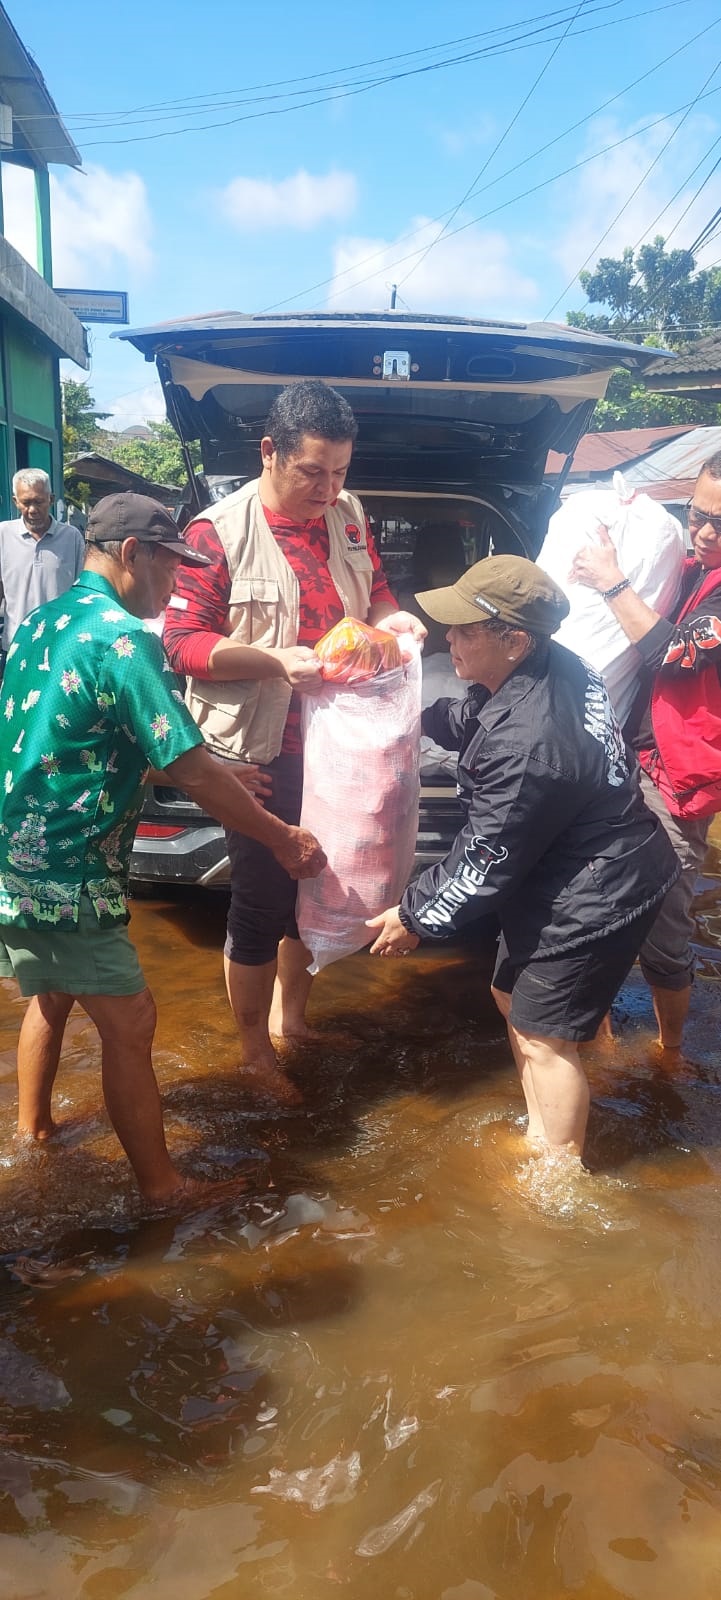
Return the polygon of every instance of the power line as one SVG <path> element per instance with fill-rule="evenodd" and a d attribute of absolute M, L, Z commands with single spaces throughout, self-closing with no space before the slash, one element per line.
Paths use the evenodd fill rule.
<path fill-rule="evenodd" d="M 665 122 L 672 116 L 685 109 L 699 103 L 699 99 L 718 94 L 721 90 L 715 88 L 702 97 L 696 95 L 692 100 L 659 117 L 555 174 L 524 190 L 484 212 L 448 231 L 447 238 L 454 237 L 514 204 L 535 194 L 566 176 L 576 172 L 611 151 L 616 149 Z M 383 271 L 390 273 L 405 261 L 412 259 L 423 247 L 416 251 L 412 251 L 390 263 L 385 263 Z M 311 293 L 311 289 L 286 298 L 263 309 L 269 312 L 288 304 L 300 297 L 302 293 Z M 350 287 L 356 289 L 375 275 L 371 273 L 353 283 Z M 334 298 L 345 291 L 341 288 L 329 298 Z M 324 283 L 335 281 L 330 277 Z M 324 287 L 322 283 L 312 287 Z"/>
<path fill-rule="evenodd" d="M 436 236 L 428 245 L 416 263 L 412 266 L 401 280 L 401 287 L 417 271 L 443 237 L 486 171 L 529 102 L 542 79 L 547 72 L 583 8 L 586 0 L 580 0 L 573 16 L 569 19 L 563 34 L 555 43 L 550 53 L 518 107 L 480 169 Z"/>
<path fill-rule="evenodd" d="M 484 193 L 534 160 L 576 131 L 677 57 L 713 29 L 720 25 L 719 21 L 714 20 L 646 71 L 580 119 L 530 154 L 523 157 L 480 189 L 471 191 Z M 372 253 L 355 264 L 308 287 L 265 309 L 272 311 L 325 287 L 386 255 L 386 247 Z M 403 235 L 395 242 L 398 246 L 415 238 L 425 230 L 425 223 L 422 228 L 416 228 Z M 450 214 L 445 212 L 433 218 L 431 222 L 439 222 Z"/>
<path fill-rule="evenodd" d="M 547 40 L 528 40 L 527 35 L 522 43 L 465 53 L 458 57 L 397 72 L 354 86 L 342 88 L 342 93 L 338 94 L 338 86 L 330 86 L 322 93 L 304 103 L 251 112 L 194 127 L 188 124 L 151 133 L 130 135 L 119 139 L 105 138 L 82 142 L 85 150 L 101 147 L 120 146 L 158 140 L 234 126 L 253 120 L 282 116 L 339 98 L 352 98 L 369 92 L 385 84 L 467 63 L 536 47 Z M 696 0 L 666 0 L 663 4 L 578 30 L 577 37 L 614 27 L 683 6 L 696 3 Z M 45 150 L 46 159 L 52 161 L 52 151 Z"/>
<path fill-rule="evenodd" d="M 189 111 L 193 105 L 204 101 L 204 110 L 218 109 L 211 102 L 226 101 L 227 97 L 254 93 L 259 90 L 288 87 L 300 83 L 306 85 L 338 73 L 356 72 L 369 67 L 410 60 L 419 56 L 500 34 L 518 31 L 533 23 L 549 23 L 564 20 L 570 6 L 564 6 L 558 10 L 542 12 L 499 27 L 440 41 L 416 49 L 373 58 L 313 73 L 305 73 L 301 76 L 252 84 L 240 89 L 232 89 L 156 102 L 108 113 L 107 108 L 97 112 L 63 113 L 64 120 L 99 119 L 102 125 L 109 115 L 121 119 L 147 112 L 163 111 L 170 107 Z M 621 0 L 605 0 L 597 5 L 597 11 L 621 4 Z M 24 119 L 28 121 L 55 120 L 49 112 Z"/>
<path fill-rule="evenodd" d="M 572 278 L 553 303 L 546 315 L 546 320 L 550 319 L 553 312 L 575 283 L 580 273 L 590 261 L 596 257 L 598 250 L 637 194 L 638 194 L 690 115 L 694 101 L 685 110 L 677 125 L 672 131 L 620 209 L 616 214 Z M 698 97 L 700 99 L 718 70 L 721 61 L 717 61 L 711 71 L 705 79 Z"/>
<path fill-rule="evenodd" d="M 483 39 L 483 43 L 456 56 L 368 78 L 358 78 L 322 85 L 313 79 L 332 76 L 328 73 L 285 81 L 290 84 L 301 83 L 302 88 L 286 90 L 283 94 L 255 93 L 255 89 L 265 91 L 278 86 L 271 83 L 255 85 L 251 90 L 229 91 L 232 98 L 194 106 L 188 99 L 165 102 L 174 109 L 168 111 L 162 106 L 107 113 L 93 113 L 89 123 L 85 113 L 67 114 L 67 122 L 72 123 L 75 136 L 86 127 L 95 132 L 106 126 L 112 128 L 157 120 L 176 120 L 180 115 L 201 116 L 209 112 L 272 100 L 303 99 L 322 91 L 322 95 L 309 103 L 317 104 L 333 97 L 341 90 L 357 93 L 403 78 L 506 53 L 517 48 L 527 48 L 532 41 L 532 34 L 548 34 L 550 28 L 559 25 L 558 20 L 546 21 L 546 17 L 557 18 L 559 13 L 549 13 L 525 20 L 526 24 L 519 23 L 469 36 L 470 39 Z M 594 0 L 595 9 L 591 15 L 618 7 L 624 0 Z M 486 42 L 493 33 L 512 33 L 513 39 L 492 44 Z M 384 59 L 390 62 L 396 61 L 400 63 L 409 59 L 409 53 Z M 299 106 L 287 106 L 266 114 L 282 114 Z M 529 30 L 526 23 L 539 20 L 540 27 Z M 447 48 L 444 44 L 427 48 L 424 53 Z M 36 120 L 47 120 L 49 114 L 41 113 Z M 514 45 L 513 38 L 521 39 L 524 45 Z M 206 125 L 212 127 L 229 125 L 224 122 Z M 167 132 L 189 131 L 175 129 Z"/>
<path fill-rule="evenodd" d="M 318 73 L 305 74 L 301 77 L 256 84 L 244 90 L 232 90 L 178 100 L 171 100 L 125 112 L 110 113 L 112 117 L 121 121 L 142 113 L 165 113 L 168 107 L 174 107 L 176 112 L 201 115 L 207 112 L 243 103 L 237 96 L 279 88 L 289 88 L 298 83 L 304 85 L 297 94 L 315 93 L 321 79 L 331 77 L 334 73 L 359 72 L 365 68 L 410 61 L 419 56 L 482 40 L 483 44 L 475 51 L 468 51 L 450 61 L 472 59 L 477 55 L 494 54 L 496 49 L 503 49 L 503 40 L 496 46 L 489 45 L 488 40 L 505 33 L 527 39 L 529 26 L 536 23 L 541 25 L 534 32 L 547 32 L 551 26 L 560 26 L 571 7 L 565 6 L 559 10 L 543 12 L 516 22 L 412 50 Z M 87 125 L 84 120 L 88 115 L 106 126 L 108 111 L 89 114 L 81 111 L 76 118 L 69 114 L 76 127 Z M 618 7 L 624 0 L 589 0 L 595 6 L 592 15 Z M 333 92 L 346 85 L 336 82 L 324 87 Z M 196 113 L 191 109 L 196 102 L 201 102 Z M 417 71 L 428 70 L 422 65 Z M 429 63 L 431 69 L 438 64 Z"/>

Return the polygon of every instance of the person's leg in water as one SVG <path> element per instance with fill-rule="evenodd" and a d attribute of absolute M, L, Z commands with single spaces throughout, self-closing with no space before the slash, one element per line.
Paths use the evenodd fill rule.
<path fill-rule="evenodd" d="M 683 1030 L 689 1010 L 695 965 L 692 942 L 696 930 L 692 910 L 698 875 L 702 870 L 707 848 L 708 820 L 688 820 L 672 816 L 658 790 L 644 772 L 641 778 L 642 793 L 647 806 L 659 820 L 667 833 L 683 867 L 681 875 L 668 892 L 639 952 L 639 965 L 651 991 L 658 1032 L 657 1044 L 660 1051 L 662 1065 L 672 1068 L 682 1061 Z"/>
<path fill-rule="evenodd" d="M 505 1021 L 510 1045 L 526 1103 L 528 1118 L 526 1137 L 532 1142 L 545 1143 L 545 1129 L 533 1083 L 531 1065 L 523 1052 L 519 1038 L 510 1022 L 511 994 L 492 985 L 491 993 L 498 1009 Z"/>
<path fill-rule="evenodd" d="M 274 987 L 269 1022 L 271 1036 L 286 1039 L 311 1039 L 317 1036 L 307 1023 L 306 1010 L 313 982 L 309 969 L 312 957 L 300 938 L 286 933 L 281 942 L 278 951 L 277 973 Z"/>
<path fill-rule="evenodd" d="M 509 1036 L 514 1054 L 518 1051 L 533 1087 L 533 1095 L 542 1127 L 545 1146 L 553 1154 L 564 1153 L 580 1159 L 583 1151 L 590 1103 L 589 1085 L 581 1065 L 577 1044 L 559 1037 L 542 1037 L 526 1033 L 516 1028 L 509 1021 Z"/>
<path fill-rule="evenodd" d="M 227 994 L 237 1024 L 241 1046 L 241 1072 L 248 1086 L 284 1104 L 295 1104 L 302 1097 L 279 1062 L 270 1034 L 270 1014 L 277 969 L 276 959 L 256 966 L 244 964 L 229 957 L 225 946 L 224 967 Z"/>
<path fill-rule="evenodd" d="M 74 1003 L 73 996 L 56 991 L 32 996 L 28 1004 L 19 1035 L 17 1054 L 18 1089 L 19 1093 L 17 1131 L 19 1136 L 45 1141 L 57 1130 L 51 1111 L 52 1091 L 59 1064 L 66 1021 Z"/>
<path fill-rule="evenodd" d="M 171 1161 L 166 1145 L 160 1096 L 153 1068 L 151 1051 L 156 1021 L 155 1003 L 148 988 L 129 995 L 76 995 L 77 1001 L 96 1026 L 101 1038 L 103 1095 L 110 1120 L 132 1166 L 143 1197 L 155 1203 L 167 1202 L 201 1186 L 184 1180 Z"/>
<path fill-rule="evenodd" d="M 639 949 L 655 918 L 653 909 L 613 933 L 570 953 L 514 965 L 503 937 L 493 978 L 493 995 L 506 1017 L 509 1037 L 529 1108 L 529 1130 L 542 1139 L 549 1152 L 566 1154 L 578 1160 L 582 1157 L 590 1104 L 590 1088 L 580 1060 L 578 1045 L 593 1040 L 613 997 L 630 970 Z"/>
<path fill-rule="evenodd" d="M 301 1096 L 279 1062 L 271 1035 L 280 1038 L 306 1036 L 305 1007 L 312 980 L 306 969 L 311 959 L 296 936 L 295 913 L 297 886 L 266 848 L 230 830 L 226 831 L 231 870 L 231 904 L 229 908 L 224 966 L 227 992 L 240 1034 L 242 1071 L 250 1086 L 284 1103 L 295 1103 Z M 293 826 L 299 822 L 302 790 L 302 758 L 281 757 L 265 769 L 273 782 L 273 794 L 265 806 Z"/>

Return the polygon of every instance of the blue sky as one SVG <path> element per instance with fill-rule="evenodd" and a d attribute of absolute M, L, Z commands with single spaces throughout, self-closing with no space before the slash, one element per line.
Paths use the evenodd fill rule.
<path fill-rule="evenodd" d="M 216 0 L 86 8 L 75 0 L 4 0 L 14 22 L 39 65 L 84 159 L 83 174 L 53 169 L 55 284 L 129 290 L 132 326 L 218 309 L 382 308 L 396 280 L 404 309 L 562 320 L 567 309 L 585 303 L 576 275 L 585 262 L 673 228 L 672 245 L 688 245 L 721 202 L 721 169 L 710 175 L 721 141 L 721 14 L 717 0 L 570 0 L 505 0 L 503 7 L 453 0 L 443 7 L 418 0 L 343 9 L 325 0 L 251 8 Z M 91 382 L 98 404 L 112 411 L 119 427 L 161 413 L 151 366 L 95 327 Z M 360 82 L 434 66 L 357 93 Z M 721 259 L 721 235 L 702 261 Z M 11 193 L 6 228 L 12 237 L 15 209 Z"/>

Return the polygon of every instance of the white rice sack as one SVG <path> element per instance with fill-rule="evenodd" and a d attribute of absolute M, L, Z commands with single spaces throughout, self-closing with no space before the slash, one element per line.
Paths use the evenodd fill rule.
<path fill-rule="evenodd" d="M 621 473 L 614 473 L 613 489 L 593 489 L 572 494 L 552 517 L 537 562 L 567 594 L 571 610 L 554 637 L 560 643 L 577 654 L 603 675 L 619 722 L 623 726 L 631 710 L 639 683 L 641 659 L 636 647 L 630 643 L 608 605 L 596 591 L 568 579 L 574 557 L 585 544 L 597 542 L 599 524 L 605 526 L 617 552 L 619 567 L 646 604 L 663 615 L 669 615 L 677 596 L 685 550 L 681 524 L 660 504 L 641 492 L 627 489 Z"/>

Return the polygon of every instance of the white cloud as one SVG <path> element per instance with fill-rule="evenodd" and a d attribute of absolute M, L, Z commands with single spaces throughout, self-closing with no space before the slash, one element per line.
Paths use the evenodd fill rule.
<path fill-rule="evenodd" d="M 141 388 L 123 394 L 108 402 L 106 406 L 109 416 L 101 426 L 113 432 L 122 432 L 125 428 L 151 421 L 163 420 L 166 414 L 163 396 L 159 380 Z"/>
<path fill-rule="evenodd" d="M 442 238 L 425 258 L 400 259 L 426 248 L 438 236 L 439 224 L 421 216 L 408 227 L 417 230 L 411 240 L 405 235 L 394 241 L 358 236 L 340 238 L 334 250 L 334 279 L 327 298 L 332 308 L 380 310 L 388 307 L 390 282 L 397 282 L 400 295 L 412 310 L 467 314 L 522 315 L 534 307 L 539 294 L 535 281 L 517 268 L 513 261 L 514 247 L 510 239 L 499 231 L 484 230 L 477 224 L 458 234 Z M 417 268 L 405 286 L 402 278 L 418 262 Z"/>
<path fill-rule="evenodd" d="M 2 183 L 4 218 L 4 233 L 8 240 L 24 257 L 27 262 L 37 270 L 37 250 L 34 181 L 33 170 L 6 162 L 2 169 Z"/>
<path fill-rule="evenodd" d="M 568 279 L 577 274 L 588 256 L 587 270 L 593 270 L 599 257 L 618 256 L 626 245 L 639 245 L 659 233 L 667 238 L 691 201 L 690 208 L 670 239 L 669 248 L 686 248 L 721 202 L 721 171 L 713 176 L 695 201 L 693 197 L 703 179 L 704 170 L 692 171 L 720 130 L 706 117 L 691 118 L 646 179 L 645 175 L 673 130 L 673 122 L 664 122 L 595 160 L 563 192 L 563 219 L 553 252 Z M 610 119 L 596 119 L 583 154 L 588 154 L 633 132 L 633 124 L 625 129 Z M 706 263 L 718 254 L 718 240 L 712 255 L 705 255 Z M 698 266 L 706 264 L 701 254 Z M 638 195 L 632 193 L 640 183 Z"/>
<path fill-rule="evenodd" d="M 352 172 L 333 170 L 326 174 L 315 176 L 300 168 L 294 175 L 277 181 L 238 176 L 215 194 L 223 216 L 240 230 L 249 232 L 282 227 L 307 231 L 323 221 L 343 219 L 351 214 L 357 202 L 357 182 Z"/>
<path fill-rule="evenodd" d="M 124 288 L 128 281 L 136 281 L 148 272 L 153 262 L 151 244 L 153 221 L 145 182 L 137 172 L 111 173 L 99 165 L 89 165 L 85 173 L 72 171 L 60 177 L 51 176 L 51 193 L 54 282 L 69 287 Z"/>

